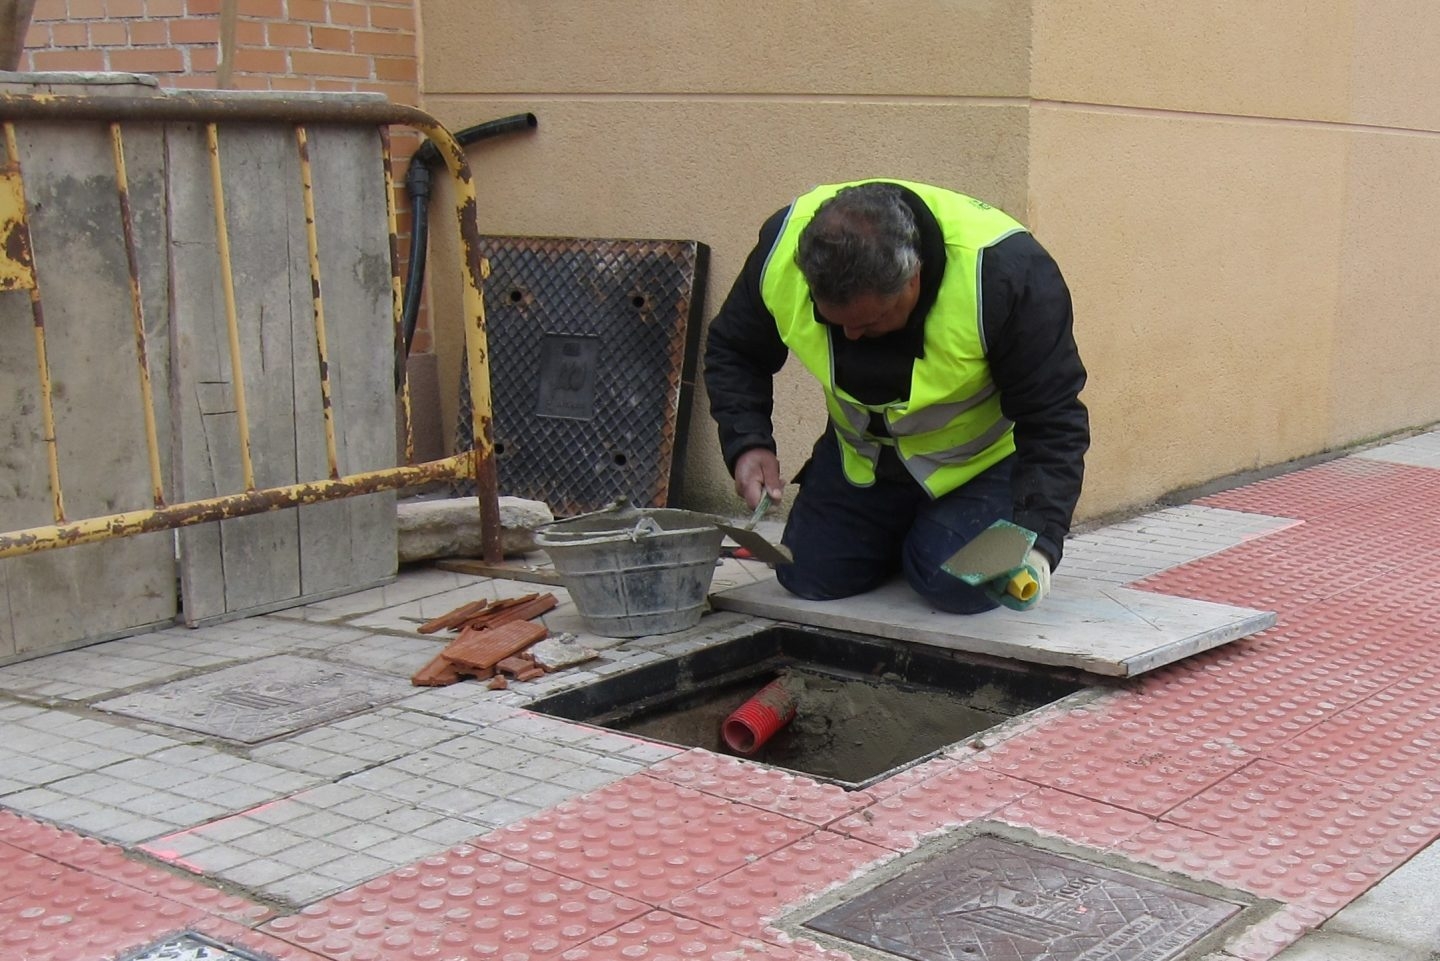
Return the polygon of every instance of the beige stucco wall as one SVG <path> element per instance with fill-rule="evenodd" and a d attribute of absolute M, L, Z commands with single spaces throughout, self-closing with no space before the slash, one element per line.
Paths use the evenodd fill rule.
<path fill-rule="evenodd" d="M 904 19 L 885 0 L 772 4 L 422 0 L 423 104 L 453 129 L 523 110 L 537 114 L 536 133 L 473 148 L 485 233 L 694 238 L 712 247 L 708 317 L 720 303 L 765 216 L 813 183 L 875 174 L 930 180 L 986 198 L 1026 221 L 1058 258 L 1073 288 L 1095 435 L 1081 517 L 1126 510 L 1175 489 L 1440 419 L 1434 304 L 1440 104 L 1422 94 L 1440 80 L 1435 51 L 1415 47 L 1440 24 L 1440 12 L 1417 2 L 1375 8 L 1350 2 L 1220 0 L 1199 6 L 1086 0 L 932 0 L 904 5 Z M 793 473 L 824 422 L 816 390 L 788 367 L 777 386 L 777 428 L 783 464 Z M 701 395 L 690 426 L 686 505 L 735 508 Z M 458 317 L 451 291 L 434 285 L 447 421 L 452 424 Z M 436 260 L 444 263 L 446 234 L 438 230 Z"/>

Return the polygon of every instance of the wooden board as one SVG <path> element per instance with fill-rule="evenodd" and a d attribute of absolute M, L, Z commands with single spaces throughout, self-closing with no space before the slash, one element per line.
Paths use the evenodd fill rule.
<path fill-rule="evenodd" d="M 67 519 L 153 507 L 129 280 L 111 143 L 104 125 L 22 124 L 16 129 L 45 322 L 61 480 Z M 0 661 L 19 659 L 129 633 L 172 620 L 176 610 L 173 537 L 154 534 L 0 560 Z M 53 523 L 32 312 L 26 291 L 0 293 L 0 396 L 6 428 L 0 448 L 0 529 L 10 530 Z M 128 125 L 124 139 L 139 262 L 139 278 L 148 330 L 148 367 L 154 391 L 162 462 L 168 463 L 166 280 L 162 142 L 160 128 Z"/>
<path fill-rule="evenodd" d="M 221 158 L 241 342 L 241 362 L 255 484 L 261 487 L 324 479 L 328 472 L 298 153 L 293 131 L 228 126 L 221 131 Z M 378 140 L 374 130 L 311 131 L 312 155 L 339 471 L 343 473 L 394 466 L 394 406 L 389 251 Z M 396 566 L 394 496 L 384 494 L 239 518 L 180 532 L 181 576 L 185 622 L 197 625 L 370 587 L 394 577 Z M 171 200 L 176 336 L 188 347 L 176 366 L 175 396 L 179 485 L 186 500 L 243 490 L 237 413 L 209 179 L 172 177 Z M 174 127 L 170 141 L 171 170 L 208 170 L 202 128 Z"/>

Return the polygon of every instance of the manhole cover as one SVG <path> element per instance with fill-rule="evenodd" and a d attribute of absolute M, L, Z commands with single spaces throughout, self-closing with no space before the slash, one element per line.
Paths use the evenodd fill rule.
<path fill-rule="evenodd" d="M 1167 884 L 993 837 L 979 836 L 804 923 L 808 928 L 918 961 L 1079 961 L 1168 961 L 1243 909 L 1242 905 L 1200 895 Z"/>
<path fill-rule="evenodd" d="M 137 953 L 125 957 L 124 961 L 270 961 L 264 956 L 218 942 L 199 934 L 187 932 L 143 948 Z"/>
<path fill-rule="evenodd" d="M 344 667 L 297 656 L 279 655 L 143 690 L 99 703 L 99 709 L 245 743 L 254 743 L 394 701 L 412 691 L 406 680 L 356 668 Z"/>

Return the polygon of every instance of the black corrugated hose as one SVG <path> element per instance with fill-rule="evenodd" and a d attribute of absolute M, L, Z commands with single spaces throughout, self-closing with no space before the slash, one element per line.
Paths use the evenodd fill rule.
<path fill-rule="evenodd" d="M 412 211 L 412 226 L 402 312 L 403 355 L 396 358 L 396 388 L 403 382 L 404 370 L 414 336 L 423 289 L 428 243 L 428 206 L 430 195 L 431 169 L 443 162 L 437 148 L 428 140 L 412 155 L 405 178 L 405 184 Z M 522 113 L 484 122 L 454 133 L 455 138 L 462 147 L 500 135 L 537 128 L 539 122 L 533 113 Z"/>

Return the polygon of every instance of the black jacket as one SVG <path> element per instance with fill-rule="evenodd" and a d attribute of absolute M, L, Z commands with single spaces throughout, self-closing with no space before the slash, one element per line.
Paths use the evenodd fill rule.
<path fill-rule="evenodd" d="M 1003 414 L 1015 423 L 1016 463 L 1012 484 L 1015 522 L 1040 534 L 1036 544 L 1058 564 L 1081 489 L 1084 457 L 1089 445 L 1088 412 L 1078 397 L 1087 377 L 1073 337 L 1072 305 L 1068 289 L 1055 261 L 1029 233 L 1017 233 L 984 250 L 980 262 L 983 331 L 992 378 L 999 390 Z M 773 318 L 762 301 L 760 286 L 765 261 L 779 235 L 788 207 L 766 220 L 738 278 L 708 330 L 703 374 L 727 469 L 732 471 L 739 455 L 756 446 L 776 450 L 772 427 L 773 377 L 789 356 Z M 864 403 L 886 403 L 908 395 L 913 360 L 923 352 L 923 324 L 936 296 L 944 270 L 945 253 L 940 229 L 933 215 L 916 194 L 905 192 L 921 233 L 921 294 L 906 329 L 878 338 L 849 342 L 836 327 L 830 332 L 838 385 Z M 879 468 L 889 475 L 905 470 L 888 447 Z"/>

